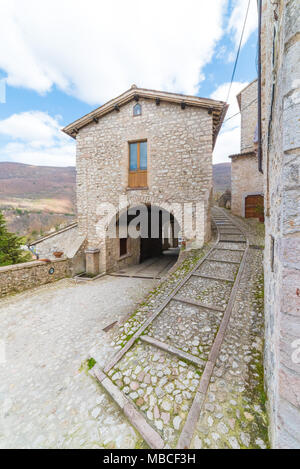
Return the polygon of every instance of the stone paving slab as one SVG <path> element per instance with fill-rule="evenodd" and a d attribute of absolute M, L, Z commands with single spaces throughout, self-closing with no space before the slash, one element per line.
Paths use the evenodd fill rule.
<path fill-rule="evenodd" d="M 177 260 L 177 256 L 178 252 L 175 249 L 169 253 L 165 250 L 165 254 L 155 258 L 151 258 L 146 260 L 140 264 L 136 265 L 131 265 L 123 267 L 121 270 L 112 273 L 109 275 L 115 276 L 119 276 L 139 278 L 150 278 L 159 279 L 166 275 L 171 268 L 173 267 Z"/>

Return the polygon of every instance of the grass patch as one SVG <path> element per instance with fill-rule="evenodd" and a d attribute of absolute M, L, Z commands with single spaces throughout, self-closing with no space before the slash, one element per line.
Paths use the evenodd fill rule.
<path fill-rule="evenodd" d="M 92 357 L 87 360 L 87 364 L 88 370 L 90 370 L 95 366 L 96 362 L 96 360 Z"/>

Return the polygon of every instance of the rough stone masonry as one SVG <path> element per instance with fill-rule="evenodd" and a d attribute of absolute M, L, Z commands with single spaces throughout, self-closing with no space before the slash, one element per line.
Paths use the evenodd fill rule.
<path fill-rule="evenodd" d="M 300 448 L 300 442 L 300 214 L 300 128 L 299 124 L 300 112 L 300 3 L 296 0 L 274 2 L 263 2 L 262 29 L 262 85 L 263 163 L 265 194 L 265 210 L 266 244 L 264 259 L 265 283 L 265 304 L 266 326 L 265 361 L 271 423 L 271 445 L 276 448 Z"/>

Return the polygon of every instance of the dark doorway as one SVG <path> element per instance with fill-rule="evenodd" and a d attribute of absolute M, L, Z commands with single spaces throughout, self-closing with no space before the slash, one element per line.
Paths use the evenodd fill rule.
<path fill-rule="evenodd" d="M 157 257 L 161 255 L 163 250 L 162 227 L 162 213 L 159 209 L 148 206 L 148 230 L 143 229 L 143 233 L 140 239 L 140 263 L 152 257 Z M 158 227 L 153 225 L 154 223 L 157 224 L 158 222 Z"/>
<path fill-rule="evenodd" d="M 174 249 L 178 247 L 178 239 L 180 227 L 174 216 L 166 210 L 158 206 L 142 205 L 138 205 L 130 208 L 119 217 L 117 224 L 119 228 L 120 237 L 120 256 L 125 255 L 128 251 L 128 240 L 124 236 L 139 238 L 140 248 L 140 264 L 150 258 L 156 258 L 160 256 L 170 248 Z M 122 227 L 122 234 L 120 232 Z M 174 255 L 175 250 L 172 254 Z"/>

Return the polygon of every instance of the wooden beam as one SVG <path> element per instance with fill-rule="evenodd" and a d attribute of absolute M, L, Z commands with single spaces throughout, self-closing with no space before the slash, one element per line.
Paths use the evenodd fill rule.
<path fill-rule="evenodd" d="M 211 280 L 221 281 L 230 282 L 234 282 L 234 280 L 232 280 L 220 277 L 216 277 L 203 274 L 194 272 L 193 275 L 194 276 L 204 278 Z"/>
<path fill-rule="evenodd" d="M 213 305 L 207 305 L 198 301 L 195 300 L 187 299 L 179 295 L 175 295 L 177 296 L 173 297 L 173 300 L 180 302 L 181 302 L 194 306 L 219 312 L 224 312 L 224 308 Z"/>
<path fill-rule="evenodd" d="M 153 345 L 167 352 L 189 361 L 190 362 L 197 366 L 201 367 L 205 366 L 205 361 L 193 355 L 183 351 L 169 344 L 167 344 L 154 338 L 147 335 L 141 335 L 139 339 L 151 345 Z"/>

